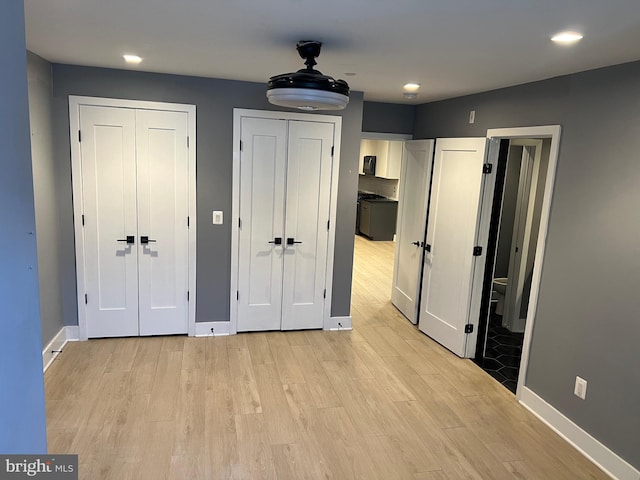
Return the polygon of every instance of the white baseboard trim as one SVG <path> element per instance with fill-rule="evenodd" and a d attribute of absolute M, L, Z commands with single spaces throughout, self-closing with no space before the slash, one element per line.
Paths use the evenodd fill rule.
<path fill-rule="evenodd" d="M 564 415 L 527 387 L 523 387 L 520 397 L 520 403 L 535 415 L 597 466 L 614 479 L 619 480 L 640 480 L 640 471 L 635 468 Z"/>
<path fill-rule="evenodd" d="M 61 352 L 68 341 L 74 341 L 78 340 L 78 326 L 66 326 L 61 328 L 59 332 L 56 335 L 42 351 L 43 365 L 43 372 L 46 372 L 50 365 Z"/>
<path fill-rule="evenodd" d="M 230 328 L 231 322 L 213 321 L 215 322 L 195 322 L 195 337 L 218 336 L 225 336 L 230 335 Z M 212 334 L 211 329 L 214 329 Z"/>
<path fill-rule="evenodd" d="M 324 323 L 323 330 L 339 331 L 337 330 L 352 330 L 352 316 L 341 316 L 339 317 L 330 317 L 328 321 Z"/>
<path fill-rule="evenodd" d="M 78 341 L 80 340 L 79 333 L 79 327 L 77 326 L 65 326 L 66 336 L 67 341 Z"/>

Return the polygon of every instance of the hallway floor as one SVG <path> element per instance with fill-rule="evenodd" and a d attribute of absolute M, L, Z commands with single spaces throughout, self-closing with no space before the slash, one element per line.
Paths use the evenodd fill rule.
<path fill-rule="evenodd" d="M 178 479 L 182 480 L 267 479 L 468 480 L 513 479 L 568 480 L 609 478 L 514 400 L 514 396 L 470 361 L 459 359 L 418 331 L 389 303 L 393 243 L 369 242 L 358 236 L 356 240 L 353 305 L 353 331 L 310 331 L 255 333 L 224 337 L 160 337 L 93 340 L 69 344 L 45 374 L 49 452 L 79 454 L 80 479 Z"/>

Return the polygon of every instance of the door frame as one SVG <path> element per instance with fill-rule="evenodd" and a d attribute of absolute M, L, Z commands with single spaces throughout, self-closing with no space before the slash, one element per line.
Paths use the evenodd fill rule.
<path fill-rule="evenodd" d="M 527 313 L 523 345 L 516 394 L 516 399 L 520 400 L 524 388 L 540 288 L 553 194 L 558 159 L 561 134 L 561 125 L 548 125 L 542 126 L 492 129 L 487 129 L 487 137 L 490 141 L 498 141 L 502 139 L 551 139 L 548 168 L 544 186 L 544 191 L 535 257 L 537 261 L 534 265 L 529 304 Z M 486 245 L 491 217 L 491 209 L 489 204 L 481 217 L 479 231 L 486 235 L 478 238 L 483 242 L 479 245 Z M 483 289 L 483 275 L 478 275 L 474 281 L 472 304 L 475 300 L 479 304 Z M 473 357 L 477 341 L 475 337 L 473 342 L 467 342 L 467 357 Z M 497 150 L 494 159 L 489 152 L 488 161 L 497 160 Z M 479 313 L 472 319 L 476 324 L 479 320 Z"/>
<path fill-rule="evenodd" d="M 232 190 L 232 213 L 231 258 L 230 319 L 229 334 L 233 335 L 237 333 L 238 306 L 237 301 L 239 254 L 239 235 L 238 220 L 240 216 L 240 153 L 241 125 L 242 118 L 248 117 L 266 119 L 307 121 L 329 123 L 334 125 L 334 151 L 331 176 L 331 184 L 327 257 L 325 282 L 327 293 L 324 306 L 323 321 L 323 330 L 334 329 L 336 322 L 331 321 L 331 313 L 336 224 L 339 172 L 342 129 L 342 117 L 338 116 L 248 109 L 233 108 L 233 157 Z"/>
<path fill-rule="evenodd" d="M 79 340 L 88 340 L 87 327 L 87 320 L 85 304 L 86 281 L 84 268 L 85 262 L 85 251 L 82 218 L 84 208 L 82 190 L 82 173 L 80 139 L 75 133 L 80 131 L 80 106 L 84 105 L 121 108 L 183 112 L 187 114 L 188 155 L 188 206 L 189 210 L 188 247 L 188 283 L 189 287 L 188 324 L 188 336 L 195 336 L 196 290 L 196 226 L 197 222 L 196 207 L 196 105 L 131 100 L 69 95 L 69 104 L 70 138 L 75 246 Z"/>

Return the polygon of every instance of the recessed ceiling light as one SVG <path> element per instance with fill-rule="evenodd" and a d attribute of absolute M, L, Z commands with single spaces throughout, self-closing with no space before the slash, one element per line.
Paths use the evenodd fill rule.
<path fill-rule="evenodd" d="M 565 31 L 567 32 L 561 32 L 551 37 L 551 40 L 556 43 L 564 45 L 570 45 L 575 43 L 583 39 L 583 35 L 577 32 Z"/>
<path fill-rule="evenodd" d="M 130 54 L 124 54 L 123 57 L 127 63 L 134 64 L 139 64 L 142 60 L 141 56 Z"/>
<path fill-rule="evenodd" d="M 420 87 L 420 85 L 416 83 L 408 83 L 403 86 L 403 87 L 405 91 L 410 92 L 416 92 Z"/>
<path fill-rule="evenodd" d="M 404 98 L 410 100 L 415 99 L 419 96 L 418 95 L 417 93 L 411 93 L 407 92 L 403 94 Z"/>
<path fill-rule="evenodd" d="M 356 76 L 356 73 L 354 72 L 345 72 L 344 75 L 347 76 Z"/>

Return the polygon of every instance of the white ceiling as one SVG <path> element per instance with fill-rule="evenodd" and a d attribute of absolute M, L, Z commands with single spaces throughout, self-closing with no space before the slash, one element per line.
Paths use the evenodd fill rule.
<path fill-rule="evenodd" d="M 27 48 L 52 62 L 116 68 L 133 68 L 124 64 L 122 53 L 136 53 L 144 58 L 138 70 L 261 82 L 266 82 L 270 76 L 297 70 L 304 65 L 294 48 L 297 40 L 321 40 L 324 44 L 317 68 L 325 74 L 346 79 L 353 90 L 364 91 L 366 100 L 399 103 L 423 103 L 640 59 L 640 2 L 636 0 L 25 0 Z M 584 32 L 585 39 L 574 47 L 559 47 L 549 40 L 550 35 L 568 29 Z M 402 95 L 402 85 L 410 81 L 422 84 L 417 101 L 405 101 Z M 356 72 L 356 76 L 345 76 L 345 72 Z"/>

